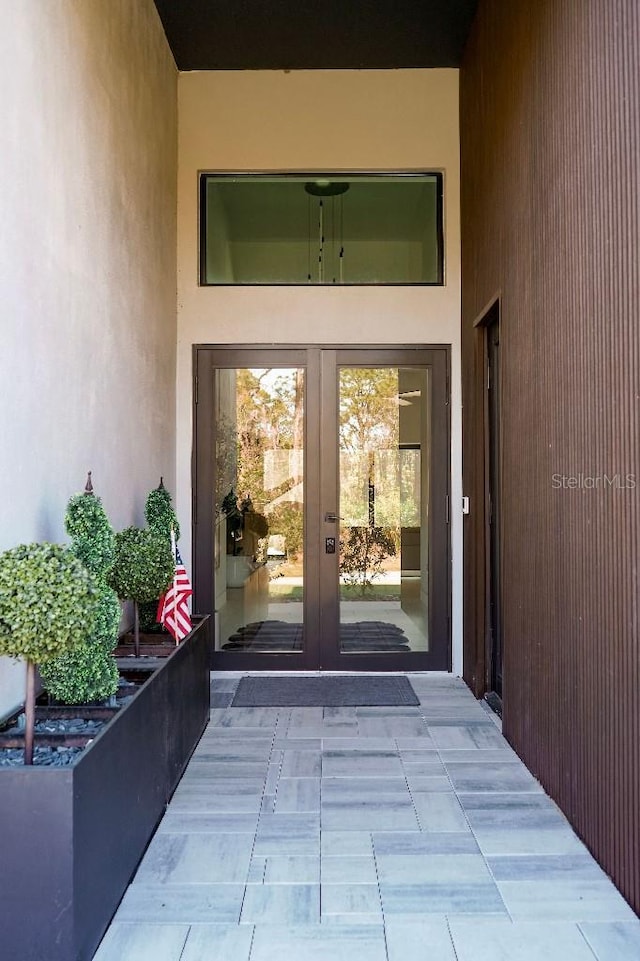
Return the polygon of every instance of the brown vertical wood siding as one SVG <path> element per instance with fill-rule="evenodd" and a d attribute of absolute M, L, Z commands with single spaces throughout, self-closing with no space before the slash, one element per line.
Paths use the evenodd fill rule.
<path fill-rule="evenodd" d="M 472 496 L 473 515 L 465 519 L 465 678 L 479 695 L 484 690 L 484 602 L 485 580 L 483 330 L 473 325 L 488 303 L 500 296 L 502 391 L 502 539 L 504 664 L 504 728 L 506 736 L 565 813 L 636 911 L 640 911 L 640 654 L 639 650 L 640 348 L 640 2 L 632 0 L 482 0 L 461 71 L 464 460 L 465 493 Z M 636 490 L 607 486 L 613 476 L 623 485 L 627 474 L 635 475 Z"/>

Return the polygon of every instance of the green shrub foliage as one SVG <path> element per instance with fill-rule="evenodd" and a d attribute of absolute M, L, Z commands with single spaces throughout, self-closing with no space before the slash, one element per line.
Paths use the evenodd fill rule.
<path fill-rule="evenodd" d="M 121 607 L 116 592 L 105 583 L 102 579 L 98 586 L 96 612 L 93 634 L 93 640 L 105 653 L 110 653 L 116 646 L 121 615 Z"/>
<path fill-rule="evenodd" d="M 121 611 L 117 595 L 106 583 L 105 576 L 113 562 L 115 547 L 113 530 L 99 498 L 87 493 L 74 496 L 70 499 L 65 516 L 65 527 L 72 540 L 71 551 L 91 573 L 95 582 L 96 604 L 93 628 L 85 643 L 41 666 L 40 672 L 47 691 L 60 702 L 73 704 L 105 699 L 117 691 L 119 671 L 111 653 L 117 642 Z"/>
<path fill-rule="evenodd" d="M 130 527 L 115 535 L 115 560 L 108 576 L 108 582 L 121 599 L 130 599 L 138 603 L 155 600 L 163 594 L 172 580 L 174 572 L 174 562 L 170 544 L 165 535 L 161 536 L 153 530 Z"/>
<path fill-rule="evenodd" d="M 180 535 L 180 526 L 171 502 L 171 495 L 161 482 L 160 486 L 149 493 L 145 506 L 145 517 L 150 529 L 159 535 L 169 538 L 172 526 L 174 528 L 176 542 Z"/>
<path fill-rule="evenodd" d="M 70 499 L 65 516 L 65 528 L 72 541 L 71 550 L 90 572 L 95 574 L 104 575 L 113 562 L 114 554 L 114 532 L 99 498 L 86 494 L 77 494 Z"/>
<path fill-rule="evenodd" d="M 96 643 L 95 636 L 89 642 L 81 644 L 69 652 L 42 665 L 41 673 L 46 689 L 59 701 L 69 704 L 76 704 L 102 700 L 108 697 L 117 690 L 119 674 L 116 660 Z"/>
<path fill-rule="evenodd" d="M 170 492 L 165 488 L 161 477 L 160 485 L 149 493 L 145 505 L 145 516 L 150 530 L 170 543 L 172 527 L 177 541 L 180 535 L 180 525 L 172 505 Z M 138 603 L 140 630 L 145 633 L 161 633 L 163 629 L 161 624 L 157 622 L 158 597 L 154 597 L 152 600 Z"/>
<path fill-rule="evenodd" d="M 142 603 L 138 605 L 139 611 L 139 629 L 144 633 L 161 633 L 163 629 L 162 625 L 157 621 L 158 599 L 152 601 Z"/>
<path fill-rule="evenodd" d="M 41 665 L 87 641 L 94 623 L 97 593 L 94 579 L 68 548 L 48 543 L 37 544 L 33 543 L 16 547 L 0 554 L 0 654 L 23 658 Z"/>

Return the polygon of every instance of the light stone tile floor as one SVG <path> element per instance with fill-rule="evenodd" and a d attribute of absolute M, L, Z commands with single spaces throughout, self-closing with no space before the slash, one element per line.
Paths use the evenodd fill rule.
<path fill-rule="evenodd" d="M 212 719 L 95 957 L 95 961 L 289 961 L 516 961 L 639 961 L 640 922 L 501 735 L 496 721 L 459 680 L 441 675 L 410 677 L 421 703 L 417 708 L 337 708 L 281 709 L 228 707 L 239 677 L 212 674 Z"/>

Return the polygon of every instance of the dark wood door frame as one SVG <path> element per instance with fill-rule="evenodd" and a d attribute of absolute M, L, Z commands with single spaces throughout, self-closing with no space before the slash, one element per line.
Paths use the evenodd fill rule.
<path fill-rule="evenodd" d="M 487 660 L 486 671 L 487 700 L 498 713 L 502 715 L 503 643 L 502 623 L 501 574 L 501 461 L 500 350 L 500 321 L 499 304 L 495 303 L 485 328 L 487 365 L 486 439 L 487 543 L 486 633 Z"/>
<path fill-rule="evenodd" d="M 326 362 L 322 377 L 324 410 L 337 397 L 337 384 L 331 375 L 331 369 L 336 376 L 340 367 L 359 367 L 410 366 L 430 359 L 432 382 L 432 404 L 441 414 L 432 417 L 432 451 L 446 451 L 445 458 L 430 457 L 430 488 L 441 493 L 442 501 L 439 506 L 436 494 L 431 505 L 428 542 L 430 554 L 435 558 L 450 558 L 449 490 L 450 458 L 448 351 L 437 348 L 401 348 L 388 346 L 381 348 L 337 348 L 323 351 L 323 358 Z M 430 626 L 434 648 L 425 653 L 400 654 L 397 663 L 404 670 L 451 669 L 450 608 L 450 562 L 435 564 L 429 580 Z M 339 505 L 330 500 L 337 495 L 338 455 L 337 423 L 324 425 L 321 483 L 321 517 L 327 510 L 336 512 Z M 329 670 L 390 670 L 388 654 L 347 654 L 339 652 L 337 635 L 334 627 L 335 647 L 324 646 L 322 667 Z M 321 629 L 329 631 L 340 621 L 336 591 L 323 592 L 324 601 L 321 612 Z M 331 588 L 337 581 L 337 556 L 328 556 L 321 550 L 320 559 L 323 582 Z M 323 525 L 322 538 L 332 533 L 331 526 Z M 441 647 L 441 638 L 446 638 L 446 658 Z M 329 596 L 333 597 L 334 605 L 327 600 Z"/>
<path fill-rule="evenodd" d="M 218 669 L 243 670 L 315 669 L 344 670 L 410 670 L 451 669 L 451 558 L 449 514 L 450 442 L 450 348 L 446 346 L 309 346 L 193 345 L 194 390 L 193 395 L 192 508 L 193 532 L 194 611 L 212 613 L 215 606 L 211 559 L 214 555 L 215 506 L 210 492 L 215 489 L 215 471 L 210 444 L 202 440 L 211 435 L 215 393 L 211 351 L 215 351 L 218 364 L 228 367 L 259 366 L 303 367 L 307 368 L 305 404 L 305 477 L 325 478 L 318 484 L 310 484 L 305 502 L 305 534 L 309 556 L 316 556 L 319 563 L 307 563 L 305 570 L 305 619 L 318 625 L 318 630 L 306 631 L 303 654 L 279 653 L 260 654 L 258 666 L 255 655 L 239 651 L 214 653 L 211 665 Z M 446 408 L 433 418 L 433 449 L 446 452 L 432 467 L 432 484 L 443 492 L 442 516 L 447 515 L 446 524 L 429 523 L 434 556 L 442 558 L 438 575 L 429 579 L 430 600 L 435 616 L 432 626 L 433 635 L 446 639 L 446 653 L 440 643 L 433 652 L 403 654 L 401 663 L 390 664 L 390 655 L 378 654 L 347 655 L 320 649 L 320 631 L 327 631 L 337 612 L 326 605 L 328 565 L 321 548 L 325 534 L 321 511 L 333 509 L 320 500 L 327 497 L 327 479 L 332 469 L 321 452 L 321 407 L 335 402 L 335 384 L 321 375 L 320 364 L 332 353 L 341 364 L 363 367 L 409 365 L 418 350 L 432 355 L 433 396 Z"/>
<path fill-rule="evenodd" d="M 472 413 L 462 427 L 468 438 L 464 474 L 465 492 L 470 493 L 472 509 L 465 528 L 464 549 L 467 575 L 465 579 L 465 655 L 464 676 L 477 697 L 483 697 L 492 690 L 493 674 L 491 640 L 491 608 L 493 587 L 491 582 L 492 550 L 490 516 L 491 467 L 489 454 L 491 438 L 489 394 L 489 340 L 491 328 L 500 318 L 500 298 L 497 294 L 483 310 L 475 322 L 473 334 L 474 365 L 475 371 L 473 404 L 468 406 Z M 499 457 L 497 469 L 501 477 L 501 462 Z M 497 547 L 500 557 L 503 550 L 499 541 Z"/>
<path fill-rule="evenodd" d="M 211 356 L 215 350 L 219 367 L 245 367 L 249 358 L 254 367 L 308 367 L 308 352 L 306 347 L 282 347 L 230 345 L 193 345 L 193 423 L 192 474 L 192 532 L 194 583 L 193 607 L 195 612 L 206 610 L 213 615 L 215 608 L 214 572 L 210 561 L 214 557 L 215 503 L 211 492 L 215 491 L 215 459 L 212 455 L 212 445 L 202 439 L 214 437 L 215 377 Z M 303 651 L 295 654 L 273 653 L 262 655 L 261 665 L 264 670 L 308 670 L 314 668 L 318 661 L 317 636 L 311 635 L 305 642 Z M 212 651 L 211 669 L 256 670 L 256 656 L 242 651 L 226 652 Z M 305 433 L 305 477 L 310 470 L 318 477 L 318 438 L 309 436 L 307 424 L 314 421 L 306 416 Z M 319 508 L 311 499 L 305 506 L 305 532 L 311 546 L 319 546 L 318 518 Z M 317 589 L 305 590 L 307 616 L 317 616 Z M 317 410 L 319 400 L 310 389 L 306 391 L 307 412 Z"/>

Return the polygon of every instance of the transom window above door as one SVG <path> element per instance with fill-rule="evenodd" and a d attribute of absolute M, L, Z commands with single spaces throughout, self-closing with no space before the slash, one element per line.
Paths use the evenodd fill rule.
<path fill-rule="evenodd" d="M 441 285 L 443 281 L 442 174 L 436 173 L 380 175 L 321 173 L 289 175 L 202 174 L 200 181 L 200 285 L 367 285 L 384 284 Z"/>

